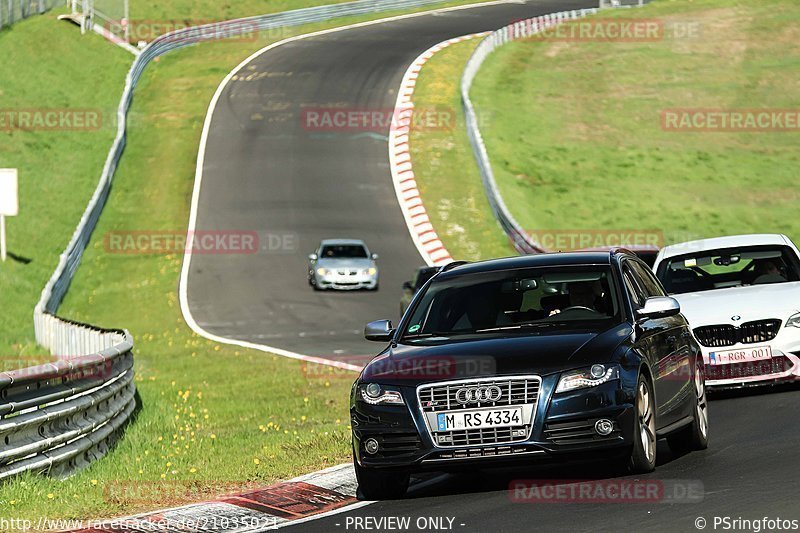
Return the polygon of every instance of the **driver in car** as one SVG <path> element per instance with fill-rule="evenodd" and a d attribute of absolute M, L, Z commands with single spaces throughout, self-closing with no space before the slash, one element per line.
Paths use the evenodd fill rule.
<path fill-rule="evenodd" d="M 568 288 L 569 305 L 564 306 L 562 309 L 555 309 L 550 312 L 550 316 L 557 314 L 566 309 L 574 307 L 582 308 L 597 312 L 604 312 L 599 310 L 604 307 L 604 292 L 603 287 L 600 281 L 587 281 L 585 282 L 579 282 L 571 283 Z"/>
<path fill-rule="evenodd" d="M 752 283 L 753 284 L 779 283 L 787 281 L 774 261 L 766 259 L 764 260 L 758 260 L 755 265 L 756 276 Z"/>

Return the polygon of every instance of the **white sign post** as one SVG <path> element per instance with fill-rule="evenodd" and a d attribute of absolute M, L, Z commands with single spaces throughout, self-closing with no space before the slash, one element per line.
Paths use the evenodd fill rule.
<path fill-rule="evenodd" d="M 18 213 L 18 178 L 17 169 L 0 169 L 0 260 L 6 261 L 6 243 L 5 220 L 5 216 L 16 216 Z"/>

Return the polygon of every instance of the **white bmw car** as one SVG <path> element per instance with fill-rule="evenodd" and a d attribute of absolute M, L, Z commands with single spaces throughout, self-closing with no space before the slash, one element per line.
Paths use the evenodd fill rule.
<path fill-rule="evenodd" d="M 661 250 L 653 268 L 665 288 L 679 303 L 702 349 L 705 362 L 707 385 L 724 388 L 800 379 L 800 253 L 792 241 L 784 235 L 765 234 L 733 236 L 694 241 L 668 246 Z"/>

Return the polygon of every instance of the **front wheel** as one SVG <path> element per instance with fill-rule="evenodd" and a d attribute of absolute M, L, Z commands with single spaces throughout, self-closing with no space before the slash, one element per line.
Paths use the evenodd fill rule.
<path fill-rule="evenodd" d="M 667 437 L 671 450 L 677 453 L 685 453 L 694 450 L 705 450 L 708 446 L 708 405 L 706 393 L 704 371 L 702 362 L 698 361 L 695 370 L 693 380 L 694 397 L 693 402 L 693 420 L 691 424 Z"/>
<path fill-rule="evenodd" d="M 634 440 L 629 465 L 630 472 L 638 474 L 652 472 L 655 468 L 656 461 L 657 441 L 655 422 L 655 407 L 650 383 L 644 376 L 640 376 L 637 386 Z"/>
<path fill-rule="evenodd" d="M 357 461 L 354 461 L 355 472 L 359 488 L 365 500 L 371 500 L 397 499 L 403 497 L 407 491 L 410 479 L 410 473 L 404 470 L 386 469 L 366 468 L 359 465 Z"/>

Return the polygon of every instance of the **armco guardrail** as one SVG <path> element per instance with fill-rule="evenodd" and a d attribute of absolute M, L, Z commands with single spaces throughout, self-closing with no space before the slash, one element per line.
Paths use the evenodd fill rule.
<path fill-rule="evenodd" d="M 529 235 L 514 218 L 504 202 L 495 179 L 486 147 L 479 129 L 477 116 L 469 94 L 473 82 L 483 62 L 495 49 L 511 41 L 532 36 L 545 28 L 570 20 L 578 19 L 597 12 L 596 8 L 562 12 L 533 18 L 513 23 L 489 34 L 476 48 L 465 66 L 461 81 L 461 93 L 467 133 L 477 162 L 489 203 L 496 218 L 518 252 L 522 254 L 541 253 L 547 251 Z"/>
<path fill-rule="evenodd" d="M 115 335 L 116 346 L 100 350 L 97 354 L 65 359 L 40 366 L 0 373 L 0 480 L 22 472 L 45 472 L 61 477 L 105 454 L 135 409 L 135 392 L 132 349 L 133 343 L 129 335 L 122 331 L 100 331 L 97 335 Z M 89 329 L 84 326 L 73 325 L 73 331 L 82 328 Z"/>
<path fill-rule="evenodd" d="M 105 330 L 59 318 L 55 314 L 70 284 L 108 197 L 112 180 L 126 144 L 126 117 L 133 99 L 133 92 L 145 68 L 153 59 L 174 50 L 203 41 L 223 38 L 281 27 L 293 26 L 345 17 L 440 3 L 444 0 L 360 0 L 354 2 L 309 8 L 182 29 L 156 38 L 137 56 L 129 72 L 117 113 L 118 128 L 95 191 L 52 276 L 44 288 L 33 314 L 36 340 L 58 358 L 55 363 L 0 374 L 0 479 L 25 471 L 44 471 L 63 476 L 103 455 L 129 419 L 135 408 L 135 387 L 133 379 L 133 339 L 126 331 Z"/>

